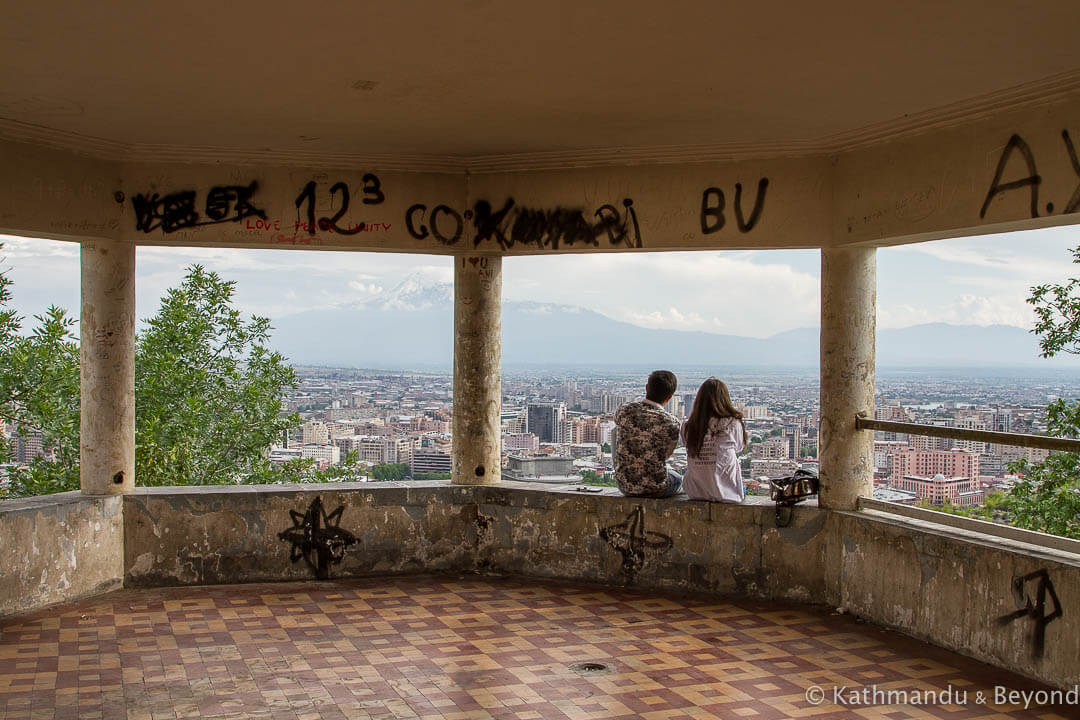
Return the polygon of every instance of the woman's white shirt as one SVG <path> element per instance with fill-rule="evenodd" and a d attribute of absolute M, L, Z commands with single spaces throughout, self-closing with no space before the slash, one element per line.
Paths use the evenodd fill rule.
<path fill-rule="evenodd" d="M 736 503 L 742 502 L 745 496 L 745 488 L 737 455 L 745 446 L 746 440 L 742 424 L 737 418 L 712 418 L 699 455 L 694 456 L 687 452 L 687 471 L 683 479 L 683 489 L 691 499 Z M 686 422 L 681 429 L 682 439 L 686 444 Z"/>

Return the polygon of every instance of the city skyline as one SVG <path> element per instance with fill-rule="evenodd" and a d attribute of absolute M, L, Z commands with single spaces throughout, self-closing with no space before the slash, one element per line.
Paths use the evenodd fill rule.
<path fill-rule="evenodd" d="M 817 250 L 775 250 L 555 255 L 506 258 L 503 267 L 503 299 L 558 303 L 589 308 L 610 318 L 643 327 L 699 331 L 759 338 L 818 324 L 820 260 Z M 1031 329 L 1034 315 L 1025 301 L 1032 285 L 1064 281 L 1074 274 L 1070 248 L 1080 244 L 1080 232 L 1065 227 L 1006 234 L 953 239 L 879 249 L 878 256 L 878 327 L 885 329 L 934 322 L 983 325 L 1000 324 Z M 411 275 L 442 282 L 453 281 L 451 258 L 425 255 L 192 248 L 139 247 L 136 258 L 137 315 L 141 321 L 153 315 L 165 289 L 178 285 L 187 266 L 197 262 L 237 283 L 235 303 L 245 313 L 279 318 L 310 310 L 348 306 L 376 297 Z M 77 319 L 79 302 L 78 244 L 0 235 L 2 266 L 14 282 L 12 306 L 27 318 L 44 311 L 49 304 L 59 304 Z"/>

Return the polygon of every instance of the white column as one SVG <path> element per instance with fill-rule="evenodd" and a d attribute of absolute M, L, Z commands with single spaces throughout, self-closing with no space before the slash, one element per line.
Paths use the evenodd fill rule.
<path fill-rule="evenodd" d="M 860 496 L 871 496 L 873 487 L 873 432 L 855 430 L 855 415 L 863 411 L 873 418 L 875 374 L 876 248 L 821 249 L 820 409 L 819 452 L 821 485 L 820 506 L 834 509 L 854 509 Z"/>
<path fill-rule="evenodd" d="M 106 240 L 85 240 L 81 248 L 81 287 L 82 295 L 80 333 L 81 403 L 80 438 L 81 488 L 84 493 L 96 495 L 127 493 L 134 491 L 135 433 L 134 376 L 135 321 L 135 244 Z"/>
<path fill-rule="evenodd" d="M 500 451 L 501 377 L 501 256 L 489 257 L 455 257 L 455 264 L 453 444 L 452 463 L 452 481 L 456 484 L 488 484 L 498 482 L 501 474 Z"/>

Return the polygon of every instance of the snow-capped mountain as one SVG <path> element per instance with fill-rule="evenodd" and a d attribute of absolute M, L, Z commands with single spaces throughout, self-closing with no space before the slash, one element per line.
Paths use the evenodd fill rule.
<path fill-rule="evenodd" d="M 363 309 L 384 311 L 397 310 L 409 312 L 451 306 L 453 301 L 453 285 L 449 282 L 434 281 L 420 273 L 412 273 L 393 288 L 354 305 L 358 309 Z"/>
<path fill-rule="evenodd" d="M 508 366 L 528 364 L 607 366 L 736 367 L 815 367 L 819 360 L 817 328 L 796 329 L 763 339 L 707 333 L 645 328 L 612 319 L 585 308 L 552 303 L 503 300 L 503 363 Z M 391 289 L 358 303 L 274 319 L 273 344 L 294 363 L 350 367 L 451 367 L 453 342 L 453 284 L 415 273 Z M 1051 364 L 1039 359 L 1036 338 L 1022 329 L 1009 326 L 956 326 L 935 323 L 877 332 L 877 366 L 938 366 L 959 367 L 992 366 L 1076 367 L 1079 361 L 1069 356 Z"/>

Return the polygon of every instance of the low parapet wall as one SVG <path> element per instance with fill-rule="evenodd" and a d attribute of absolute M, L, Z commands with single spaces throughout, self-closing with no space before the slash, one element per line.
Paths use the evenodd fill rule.
<path fill-rule="evenodd" d="M 339 562 L 329 562 L 325 570 L 335 578 L 448 570 L 504 573 L 622 585 L 780 597 L 815 602 L 836 602 L 821 571 L 827 557 L 825 524 L 828 514 L 812 506 L 797 508 L 790 528 L 775 529 L 773 507 L 758 497 L 756 504 L 733 506 L 676 499 L 658 500 L 621 497 L 614 489 L 594 494 L 542 485 L 456 486 L 443 483 L 365 483 L 252 489 L 240 487 L 148 488 L 126 497 L 126 584 L 134 586 L 221 583 L 308 579 L 320 572 L 317 552 L 305 551 L 305 521 L 313 519 L 322 534 L 348 543 Z"/>
<path fill-rule="evenodd" d="M 829 512 L 810 504 L 796 508 L 790 526 L 777 528 L 773 505 L 758 497 L 736 506 L 675 499 L 660 500 L 625 498 L 612 489 L 597 493 L 517 483 L 470 487 L 436 483 L 374 483 L 273 488 L 148 488 L 126 497 L 126 585 L 160 585 L 249 582 L 310 578 L 325 570 L 332 578 L 439 571 L 510 574 L 669 590 L 747 595 L 829 605 L 1060 687 L 1080 682 L 1080 559 L 1073 554 L 875 511 Z M 311 519 L 326 536 L 341 543 L 341 562 L 321 564 L 304 528 Z"/>
<path fill-rule="evenodd" d="M 738 506 L 679 500 L 626 499 L 613 490 L 594 493 L 534 485 L 455 486 L 444 483 L 368 483 L 308 486 L 147 488 L 122 498 L 85 498 L 76 494 L 0 504 L 0 537 L 4 561 L 0 597 L 5 615 L 114 587 L 122 573 L 125 586 L 217 584 L 439 572 L 508 574 L 677 591 L 732 594 L 825 604 L 1063 688 L 1080 682 L 1080 554 L 878 511 L 840 512 L 821 510 L 811 503 L 795 509 L 790 527 L 777 528 L 773 506 L 759 497 Z"/>
<path fill-rule="evenodd" d="M 78 491 L 53 495 L 3 501 L 0 505 L 0 616 L 25 612 L 49 605 L 96 594 L 120 587 L 124 573 L 123 556 L 123 499 L 119 496 L 86 496 Z"/>

